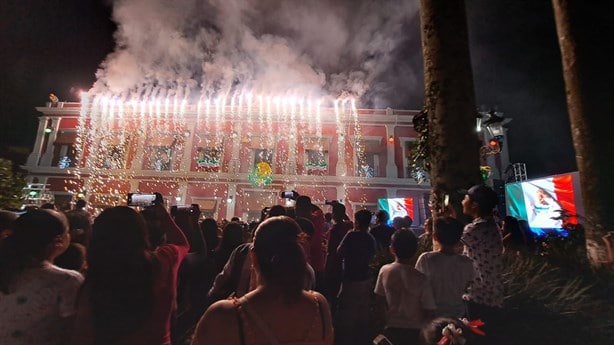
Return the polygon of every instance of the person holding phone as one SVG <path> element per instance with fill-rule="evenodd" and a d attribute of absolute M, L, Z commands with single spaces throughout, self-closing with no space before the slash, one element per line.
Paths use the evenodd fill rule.
<path fill-rule="evenodd" d="M 148 241 L 148 230 L 142 215 L 129 207 L 122 206 L 110 208 L 102 212 L 95 220 L 93 226 L 93 234 L 88 253 L 89 270 L 78 300 L 78 308 L 75 331 L 72 343 L 81 345 L 94 344 L 156 344 L 171 345 L 170 328 L 171 314 L 175 305 L 177 276 L 179 265 L 190 248 L 185 236 L 162 205 L 151 206 L 150 211 L 157 213 L 161 228 L 165 231 L 167 242 L 155 248 L 150 247 Z"/>

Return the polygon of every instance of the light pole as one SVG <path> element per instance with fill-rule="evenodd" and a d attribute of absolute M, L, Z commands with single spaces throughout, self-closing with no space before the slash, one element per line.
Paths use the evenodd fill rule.
<path fill-rule="evenodd" d="M 506 145 L 504 145 L 505 141 L 505 133 L 506 129 L 504 125 L 510 122 L 511 118 L 506 118 L 500 113 L 492 111 L 479 113 L 476 119 L 476 128 L 478 132 L 482 133 L 480 138 L 483 145 L 480 148 L 480 156 L 484 167 L 488 167 L 488 169 L 492 178 L 488 177 L 489 184 L 492 184 L 492 179 L 503 179 L 503 174 L 502 167 L 509 166 L 509 153 Z"/>

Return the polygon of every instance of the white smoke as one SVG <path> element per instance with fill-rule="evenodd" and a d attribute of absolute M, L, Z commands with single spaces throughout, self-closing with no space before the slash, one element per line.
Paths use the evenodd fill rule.
<path fill-rule="evenodd" d="M 407 41 L 407 24 L 416 19 L 418 2 L 407 0 L 259 0 L 115 0 L 113 7 L 113 20 L 117 23 L 116 48 L 101 65 L 93 91 L 120 94 L 133 97 L 201 94 L 207 97 L 226 96 L 238 92 L 251 92 L 255 94 L 349 95 L 382 98 L 381 92 L 391 93 L 390 87 L 384 87 L 390 77 L 390 85 L 399 85 L 400 78 L 406 80 L 408 85 L 416 85 L 418 74 L 397 65 L 398 52 Z M 411 60 L 420 55 L 419 46 L 410 55 L 402 58 Z M 399 69 L 407 75 L 398 75 Z"/>

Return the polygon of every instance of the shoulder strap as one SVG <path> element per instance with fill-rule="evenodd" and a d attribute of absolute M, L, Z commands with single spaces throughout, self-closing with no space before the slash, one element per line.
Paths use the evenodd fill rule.
<path fill-rule="evenodd" d="M 245 339 L 243 322 L 240 311 L 241 305 L 236 298 L 233 298 L 233 304 L 234 302 L 236 312 L 238 329 L 239 331 L 240 345 L 245 345 Z"/>
<path fill-rule="evenodd" d="M 326 339 L 326 332 L 327 330 L 324 321 L 324 312 L 322 308 L 322 304 L 319 301 L 317 296 L 312 291 L 312 295 L 315 300 L 319 313 L 322 330 L 322 338 L 323 340 Z"/>
<path fill-rule="evenodd" d="M 248 299 L 244 296 L 239 299 L 239 301 L 242 307 L 246 314 L 249 318 L 254 324 L 266 337 L 270 345 L 281 345 L 277 339 L 273 333 L 258 314 L 249 306 Z"/>

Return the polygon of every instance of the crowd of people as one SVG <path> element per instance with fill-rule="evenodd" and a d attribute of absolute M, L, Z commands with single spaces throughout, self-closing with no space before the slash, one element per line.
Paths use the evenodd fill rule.
<path fill-rule="evenodd" d="M 219 223 L 210 218 L 202 219 L 197 205 L 167 209 L 162 204 L 140 209 L 124 206 L 108 208 L 92 219 L 84 201 L 80 200 L 73 211 L 59 212 L 50 207 L 29 209 L 20 215 L 0 210 L 0 344 L 178 344 L 352 344 L 394 344 L 460 344 L 487 343 L 489 322 L 496 322 L 503 303 L 501 260 L 504 250 L 516 253 L 528 250 L 528 239 L 515 219 L 504 218 L 502 231 L 493 214 L 498 197 L 488 186 L 475 186 L 468 190 L 463 203 L 463 212 L 473 220 L 467 225 L 449 216 L 427 221 L 423 234 L 418 237 L 411 229 L 411 217 L 390 220 L 386 211 L 357 210 L 351 219 L 342 203 L 333 203 L 326 213 L 307 196 L 297 195 L 294 208 L 275 205 L 264 209 L 259 223 L 246 224 L 237 218 Z M 392 261 L 376 264 L 374 259 L 381 252 L 388 253 Z"/>

